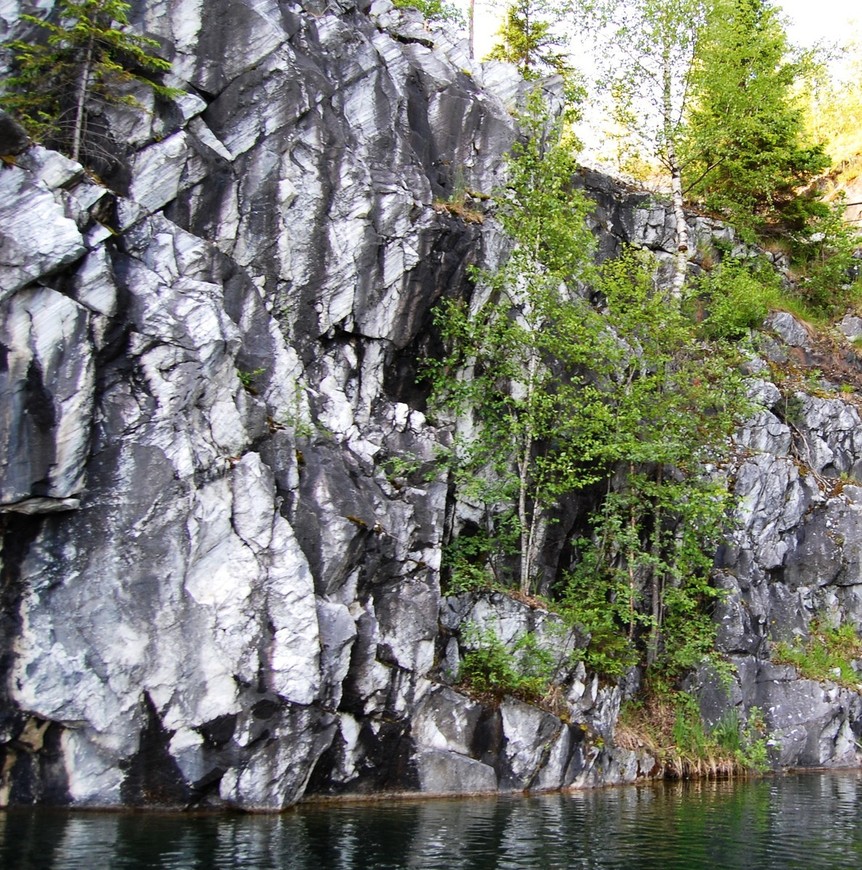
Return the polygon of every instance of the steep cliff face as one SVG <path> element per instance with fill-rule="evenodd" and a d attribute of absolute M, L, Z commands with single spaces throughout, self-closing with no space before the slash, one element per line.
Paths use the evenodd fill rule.
<path fill-rule="evenodd" d="M 142 27 L 162 40 L 188 96 L 152 113 L 110 117 L 127 170 L 116 173 L 123 197 L 93 183 L 77 164 L 34 146 L 2 170 L 3 207 L 4 685 L 5 799 L 57 799 L 100 805 L 211 800 L 247 807 L 279 808 L 301 797 L 318 758 L 337 739 L 348 741 L 354 767 L 374 785 L 419 786 L 411 747 L 404 743 L 412 711 L 428 691 L 438 629 L 440 545 L 447 492 L 444 483 L 419 488 L 391 483 L 379 469 L 385 457 L 406 451 L 431 460 L 435 436 L 413 401 L 416 343 L 426 340 L 430 309 L 441 293 L 463 290 L 465 266 L 481 256 L 480 226 L 459 221 L 438 205 L 456 189 L 491 190 L 515 134 L 510 111 L 522 85 L 507 67 L 475 68 L 490 87 L 480 90 L 462 50 L 433 39 L 418 16 L 335 7 L 328 11 L 264 2 L 245 4 L 140 4 L 134 11 Z"/>
<path fill-rule="evenodd" d="M 452 204 L 500 184 L 504 157 L 517 135 L 511 115 L 524 86 L 506 64 L 474 65 L 460 46 L 381 0 L 372 5 L 168 0 L 133 4 L 135 26 L 159 39 L 187 96 L 147 114 L 114 112 L 108 120 L 119 158 L 106 188 L 68 159 L 35 145 L 0 168 L 0 430 L 2 434 L 2 801 L 97 805 L 206 804 L 277 810 L 310 793 L 361 793 L 373 790 L 476 791 L 600 784 L 649 774 L 653 760 L 614 748 L 613 731 L 625 686 L 604 686 L 580 666 L 567 676 L 564 719 L 513 699 L 493 708 L 452 687 L 463 623 L 494 620 L 505 640 L 528 630 L 553 633 L 554 617 L 501 596 L 440 598 L 441 543 L 458 510 L 444 481 L 425 481 L 445 432 L 427 425 L 416 360 L 433 348 L 430 310 L 442 294 L 468 296 L 467 265 L 495 261 L 506 244 L 492 223 L 463 221 Z M 861 624 L 858 490 L 824 485 L 828 475 L 857 474 L 862 458 L 857 410 L 844 398 L 801 395 L 794 427 L 775 413 L 784 399 L 766 379 L 760 385 L 764 409 L 740 437 L 740 524 L 722 556 L 721 644 L 739 663 L 739 677 L 729 694 L 703 675 L 705 711 L 759 705 L 775 733 L 782 764 L 852 764 L 859 695 L 802 679 L 767 662 L 765 639 L 803 632 L 815 612 Z M 666 255 L 670 216 L 650 199 L 588 172 L 581 181 L 596 200 L 595 228 L 605 255 L 627 240 Z M 728 230 L 692 217 L 692 231 L 704 242 Z M 21 33 L 18 4 L 1 11 L 8 34 Z M 783 321 L 772 326 L 793 345 Z"/>

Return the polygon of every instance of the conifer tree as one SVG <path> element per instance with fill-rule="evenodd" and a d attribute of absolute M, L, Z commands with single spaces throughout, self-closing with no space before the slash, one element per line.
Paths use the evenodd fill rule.
<path fill-rule="evenodd" d="M 713 0 L 692 76 L 692 108 L 687 120 L 686 150 L 689 160 L 686 175 L 687 192 L 708 208 L 720 214 L 742 229 L 754 233 L 776 225 L 782 230 L 803 228 L 808 218 L 823 206 L 799 195 L 799 189 L 829 165 L 822 146 L 806 142 L 803 109 L 796 97 L 795 87 L 801 69 L 789 59 L 789 43 L 777 11 L 767 0 Z"/>
<path fill-rule="evenodd" d="M 122 0 L 59 0 L 53 19 L 44 19 L 24 14 L 22 18 L 40 29 L 44 37 L 42 41 L 15 41 L 11 43 L 14 58 L 12 75 L 4 81 L 0 104 L 16 117 L 34 138 L 67 151 L 74 160 L 84 157 L 88 144 L 88 121 L 94 105 L 107 103 L 139 107 L 138 102 L 127 91 L 127 85 L 137 82 L 168 98 L 177 92 L 158 83 L 153 76 L 170 70 L 170 64 L 152 53 L 158 42 L 129 31 L 128 4 Z"/>
<path fill-rule="evenodd" d="M 516 65 L 525 78 L 530 79 L 543 74 L 564 73 L 570 69 L 562 49 L 566 41 L 553 30 L 554 19 L 559 16 L 560 10 L 556 10 L 548 0 L 515 0 L 507 6 L 502 24 L 498 32 L 499 41 L 489 54 L 489 58 L 507 61 Z"/>

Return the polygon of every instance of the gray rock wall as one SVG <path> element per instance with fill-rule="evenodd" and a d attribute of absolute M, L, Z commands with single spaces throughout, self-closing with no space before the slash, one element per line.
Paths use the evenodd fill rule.
<path fill-rule="evenodd" d="M 34 146 L 0 173 L 2 224 L 2 479 L 4 603 L 2 742 L 4 801 L 57 800 L 86 805 L 213 803 L 276 810 L 300 798 L 324 751 L 346 745 L 340 782 L 373 780 L 373 786 L 420 788 L 410 717 L 430 691 L 438 631 L 440 546 L 447 495 L 445 484 L 387 479 L 383 459 L 405 453 L 431 462 L 436 438 L 416 403 L 414 344 L 425 339 L 430 309 L 443 292 L 465 292 L 465 266 L 481 257 L 480 232 L 434 205 L 459 189 L 492 190 L 515 134 L 510 111 L 522 86 L 508 68 L 497 68 L 498 94 L 480 90 L 463 50 L 429 34 L 418 15 L 345 8 L 315 15 L 285 3 L 138 4 L 135 22 L 163 43 L 189 96 L 149 114 L 117 113 L 109 119 L 125 168 L 113 176 L 122 196 L 92 182 L 78 164 Z"/>
<path fill-rule="evenodd" d="M 494 260 L 505 246 L 492 221 L 468 224 L 448 212 L 447 198 L 493 191 L 516 133 L 511 113 L 524 87 L 507 65 L 474 65 L 461 45 L 379 0 L 368 10 L 346 2 L 321 9 L 269 0 L 242 3 L 141 0 L 132 6 L 134 25 L 160 41 L 187 96 L 143 114 L 118 111 L 107 118 L 118 157 L 106 188 L 68 159 L 35 145 L 0 170 L 0 384 L 2 576 L 0 654 L 0 803 L 54 802 L 81 805 L 209 805 L 278 810 L 308 794 L 522 790 L 629 781 L 652 772 L 654 760 L 613 748 L 613 732 L 624 688 L 602 685 L 580 665 L 561 672 L 559 716 L 509 698 L 497 707 L 466 697 L 453 683 L 467 621 L 497 626 L 506 640 L 529 628 L 563 654 L 584 639 L 554 640 L 553 618 L 504 597 L 440 599 L 441 544 L 456 509 L 444 480 L 428 482 L 437 444 L 449 436 L 428 425 L 415 363 L 434 343 L 429 311 L 442 295 L 468 295 L 467 265 Z M 851 763 L 858 695 L 768 670 L 768 639 L 801 630 L 820 608 L 859 624 L 856 489 L 827 498 L 818 479 L 859 470 L 857 419 L 847 402 L 803 396 L 795 433 L 776 413 L 778 390 L 763 382 L 764 409 L 739 438 L 748 454 L 739 471 L 740 521 L 721 563 L 729 595 L 719 616 L 723 648 L 740 662 L 735 694 L 714 704 L 767 707 L 786 763 Z M 605 256 L 626 240 L 663 252 L 667 212 L 652 200 L 587 172 L 584 184 L 597 201 L 595 227 Z M 18 3 L 2 7 L 4 33 L 23 33 Z M 693 218 L 692 228 L 706 239 L 727 230 Z M 795 452 L 804 440 L 812 473 L 801 469 Z M 838 533 L 844 542 L 837 561 L 829 544 Z"/>

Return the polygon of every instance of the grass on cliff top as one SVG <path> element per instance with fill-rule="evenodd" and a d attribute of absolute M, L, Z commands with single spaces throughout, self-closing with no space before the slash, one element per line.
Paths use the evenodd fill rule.
<path fill-rule="evenodd" d="M 795 644 L 780 642 L 773 645 L 772 658 L 776 663 L 793 665 L 803 678 L 819 681 L 830 681 L 859 692 L 862 687 L 862 676 L 853 668 L 852 661 L 862 659 L 862 642 L 853 625 L 846 623 L 838 628 L 832 628 L 815 619 L 810 625 L 808 638 Z"/>

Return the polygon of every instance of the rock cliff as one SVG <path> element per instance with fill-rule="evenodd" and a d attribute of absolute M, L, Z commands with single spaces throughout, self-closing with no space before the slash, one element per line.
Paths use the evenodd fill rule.
<path fill-rule="evenodd" d="M 469 792 L 603 784 L 650 775 L 653 759 L 614 747 L 614 726 L 626 685 L 604 685 L 580 666 L 565 678 L 565 716 L 510 699 L 495 707 L 463 695 L 452 684 L 467 622 L 497 624 L 504 641 L 528 630 L 553 635 L 555 617 L 499 595 L 440 597 L 441 545 L 459 510 L 445 481 L 425 479 L 446 432 L 428 425 L 416 360 L 435 349 L 430 311 L 442 295 L 469 296 L 468 265 L 495 262 L 507 244 L 483 210 L 517 134 L 511 115 L 525 89 L 510 66 L 472 63 L 463 46 L 385 1 L 293 4 L 277 0 L 137 0 L 130 14 L 136 28 L 159 41 L 186 96 L 143 113 L 114 110 L 104 119 L 114 155 L 102 184 L 75 162 L 38 146 L 16 147 L 0 170 L 0 393 L 3 629 L 0 641 L 0 802 L 89 805 L 206 805 L 277 810 L 309 795 L 390 791 Z M 862 434 L 852 396 L 828 390 L 790 396 L 771 383 L 765 360 L 807 359 L 815 351 L 802 325 L 779 315 L 752 384 L 763 408 L 739 436 L 738 525 L 720 554 L 720 643 L 739 668 L 731 689 L 699 675 L 705 716 L 732 706 L 764 709 L 781 765 L 855 764 L 862 702 L 854 690 L 798 678 L 792 668 L 769 663 L 767 641 L 804 636 L 813 615 L 861 625 Z M 668 257 L 670 216 L 659 202 L 586 171 L 579 181 L 596 200 L 595 229 L 604 255 L 629 241 Z M 706 244 L 730 231 L 702 218 L 691 218 L 692 232 Z M 6 37 L 26 32 L 14 0 L 0 10 Z M 456 207 L 473 197 L 468 221 Z"/>

